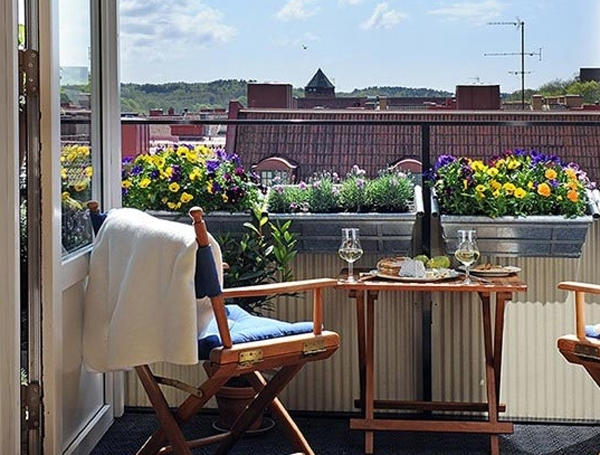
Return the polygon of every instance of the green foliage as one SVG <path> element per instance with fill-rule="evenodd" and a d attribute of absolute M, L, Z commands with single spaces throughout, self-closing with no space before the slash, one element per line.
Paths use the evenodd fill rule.
<path fill-rule="evenodd" d="M 504 216 L 559 215 L 566 217 L 575 217 L 585 214 L 588 203 L 587 190 L 593 186 L 584 172 L 574 163 L 565 164 L 556 156 L 546 155 L 536 151 L 514 150 L 491 158 L 486 162 L 465 157 L 457 158 L 451 155 L 442 155 L 437 161 L 431 174 L 431 183 L 436 194 L 441 213 L 453 215 L 482 215 L 494 218 Z"/>
<path fill-rule="evenodd" d="M 583 82 L 577 81 L 569 85 L 566 90 L 566 93 L 570 95 L 582 95 L 584 103 L 588 104 L 592 104 L 596 103 L 600 101 L 600 84 L 596 81 L 587 81 Z"/>
<path fill-rule="evenodd" d="M 352 169 L 341 184 L 338 197 L 339 204 L 343 211 L 354 212 L 358 212 L 365 211 L 367 200 L 365 188 L 366 188 L 365 171 L 354 165 Z"/>
<path fill-rule="evenodd" d="M 311 211 L 317 213 L 327 213 L 336 211 L 337 203 L 337 198 L 335 184 L 338 176 L 328 172 L 322 172 L 322 173 L 314 175 L 309 182 L 307 204 Z"/>
<path fill-rule="evenodd" d="M 558 96 L 563 95 L 567 92 L 567 88 L 575 81 L 573 80 L 566 80 L 556 79 L 540 86 L 536 93 L 546 96 Z"/>
<path fill-rule="evenodd" d="M 341 97 L 346 96 L 356 97 L 367 96 L 405 97 L 450 97 L 454 95 L 453 93 L 441 90 L 426 88 L 413 88 L 397 86 L 373 86 L 360 89 L 355 89 L 351 92 L 347 93 L 337 93 L 336 95 Z"/>
<path fill-rule="evenodd" d="M 335 173 L 323 172 L 312 177 L 307 184 L 302 182 L 298 185 L 282 185 L 274 184 L 268 196 L 268 203 L 269 211 L 273 213 L 285 213 L 308 212 L 316 213 L 349 212 L 407 212 L 414 193 L 414 185 L 411 176 L 398 172 L 386 171 L 381 173 L 374 179 L 367 178 L 364 171 L 355 165 L 342 181 Z"/>
<path fill-rule="evenodd" d="M 152 109 L 163 109 L 164 113 L 170 108 L 174 108 L 175 112 L 181 114 L 186 108 L 191 112 L 197 112 L 204 108 L 226 108 L 231 100 L 237 99 L 245 105 L 246 99 L 246 92 L 247 80 L 217 80 L 212 82 L 202 83 L 187 83 L 181 82 L 161 84 L 140 84 L 126 83 L 121 85 L 121 98 L 122 112 L 147 113 Z"/>
<path fill-rule="evenodd" d="M 295 235 L 290 232 L 291 221 L 273 223 L 269 221 L 268 216 L 263 207 L 257 205 L 251 212 L 251 222 L 245 223 L 246 231 L 241 238 L 227 234 L 219 236 L 218 240 L 223 252 L 223 259 L 229 266 L 224 275 L 224 283 L 226 288 L 262 284 L 276 282 L 289 281 L 293 279 L 291 264 L 297 253 L 296 247 L 297 241 Z M 235 303 L 253 314 L 260 314 L 264 311 L 272 311 L 274 300 L 279 296 L 237 298 L 228 303 Z"/>
<path fill-rule="evenodd" d="M 413 183 L 408 179 L 401 176 L 394 172 L 386 171 L 381 173 L 378 178 L 367 182 L 366 191 L 366 206 L 377 212 L 404 212 L 408 211 L 408 205 L 413 195 Z"/>
<path fill-rule="evenodd" d="M 533 89 L 525 89 L 525 101 L 529 101 L 534 94 L 540 94 L 547 97 L 553 96 L 574 95 L 582 95 L 584 104 L 593 104 L 600 101 L 600 84 L 596 81 L 588 81 L 582 82 L 575 78 L 566 80 L 556 79 L 540 86 L 537 90 Z M 505 101 L 517 101 L 521 100 L 521 91 L 519 90 L 504 97 Z"/>

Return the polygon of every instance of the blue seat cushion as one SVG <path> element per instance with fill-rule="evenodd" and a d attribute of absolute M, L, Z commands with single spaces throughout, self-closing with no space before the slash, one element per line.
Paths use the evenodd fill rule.
<path fill-rule="evenodd" d="M 595 324 L 597 325 L 586 325 L 585 328 L 585 333 L 586 337 L 600 339 L 600 324 Z"/>
<path fill-rule="evenodd" d="M 301 322 L 291 323 L 270 318 L 257 316 L 251 314 L 241 308 L 237 305 L 226 305 L 227 318 L 233 344 L 272 339 L 292 335 L 308 333 L 313 331 L 313 322 Z M 222 345 L 216 321 L 213 317 L 208 326 L 205 335 L 198 341 L 199 353 L 200 360 L 208 359 L 211 350 Z"/>

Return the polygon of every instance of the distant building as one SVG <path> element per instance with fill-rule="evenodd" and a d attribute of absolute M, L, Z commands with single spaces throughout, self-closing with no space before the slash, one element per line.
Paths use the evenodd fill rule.
<path fill-rule="evenodd" d="M 65 66 L 60 68 L 60 85 L 86 85 L 89 81 L 89 71 L 87 67 L 83 66 Z"/>
<path fill-rule="evenodd" d="M 288 109 L 294 107 L 293 102 L 293 89 L 291 84 L 269 83 L 247 83 L 247 92 L 248 108 L 286 108 Z"/>
<path fill-rule="evenodd" d="M 456 87 L 456 109 L 461 110 L 497 110 L 501 109 L 501 104 L 500 85 L 460 85 Z"/>
<path fill-rule="evenodd" d="M 584 82 L 589 81 L 593 81 L 600 82 L 600 68 L 595 67 L 597 68 L 580 68 L 580 75 L 579 77 L 580 81 Z"/>
<path fill-rule="evenodd" d="M 341 96 L 336 96 L 335 87 L 320 67 L 304 89 L 305 96 L 296 98 L 294 106 L 300 109 L 338 109 L 371 110 L 423 110 L 435 108 L 451 109 L 456 108 L 451 97 L 408 97 L 362 96 L 357 97 Z M 263 105 L 264 108 L 275 107 Z"/>
<path fill-rule="evenodd" d="M 320 97 L 335 97 L 335 88 L 333 84 L 323 72 L 320 67 L 315 74 L 309 82 L 305 87 L 305 97 L 309 98 Z"/>

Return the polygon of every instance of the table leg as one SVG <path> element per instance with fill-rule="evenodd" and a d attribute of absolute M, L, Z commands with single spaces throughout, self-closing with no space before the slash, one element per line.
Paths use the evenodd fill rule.
<path fill-rule="evenodd" d="M 512 293 L 498 293 L 496 299 L 495 327 L 494 332 L 494 368 L 496 376 L 496 393 L 498 398 L 500 395 L 501 369 L 502 362 L 503 342 L 503 337 L 505 314 L 505 303 L 512 298 Z"/>
<path fill-rule="evenodd" d="M 365 419 L 370 420 L 374 420 L 374 306 L 377 296 L 377 292 L 368 292 L 367 297 L 365 351 L 365 400 L 364 404 L 365 414 Z M 365 433 L 365 454 L 373 454 L 374 448 L 374 432 L 368 429 Z"/>
<path fill-rule="evenodd" d="M 482 304 L 483 326 L 485 361 L 486 386 L 488 410 L 488 421 L 493 425 L 498 423 L 498 407 L 496 381 L 494 350 L 492 335 L 490 301 L 490 294 L 484 295 L 480 294 Z M 491 451 L 491 455 L 499 455 L 499 434 L 490 434 Z"/>
<path fill-rule="evenodd" d="M 353 291 L 356 303 L 357 334 L 359 369 L 359 379 L 360 393 L 359 402 L 362 416 L 364 417 L 365 407 L 365 377 L 366 373 L 365 356 L 365 315 L 364 292 L 358 291 Z"/>

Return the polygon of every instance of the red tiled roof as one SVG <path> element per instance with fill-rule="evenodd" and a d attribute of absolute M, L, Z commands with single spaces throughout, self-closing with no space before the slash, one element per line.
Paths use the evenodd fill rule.
<path fill-rule="evenodd" d="M 565 160 L 578 162 L 593 180 L 600 181 L 600 112 L 569 112 L 551 113 L 547 112 L 459 111 L 367 111 L 242 109 L 237 117 L 241 119 L 314 119 L 339 120 L 379 120 L 400 123 L 396 125 L 243 125 L 237 127 L 235 149 L 248 167 L 268 156 L 278 155 L 295 161 L 299 164 L 298 178 L 305 179 L 317 171 L 328 170 L 344 174 L 356 163 L 371 176 L 403 157 L 421 157 L 421 128 L 417 125 L 402 125 L 402 122 L 459 121 L 476 121 L 559 122 L 559 126 L 486 126 L 446 125 L 430 127 L 431 161 L 444 154 L 485 158 L 508 149 L 521 148 L 538 150 L 548 154 L 555 154 Z M 575 125 L 576 122 L 594 122 L 592 126 Z"/>

